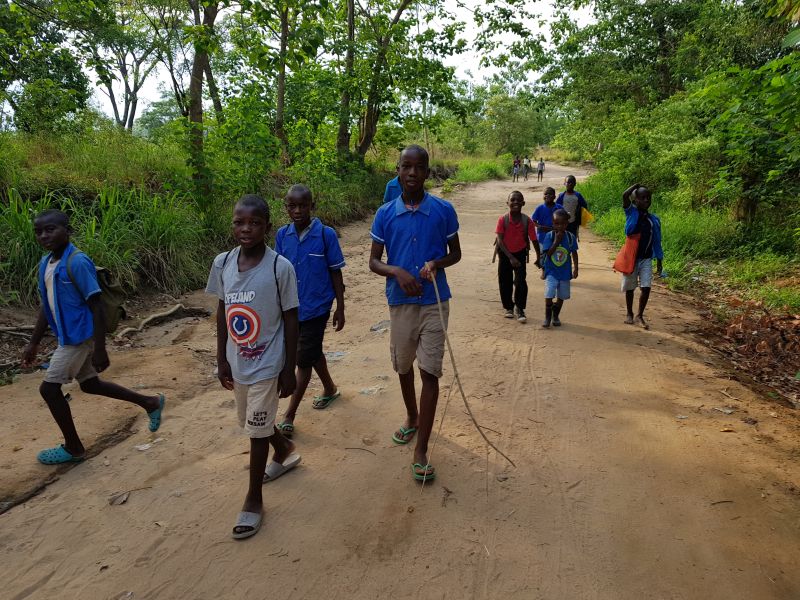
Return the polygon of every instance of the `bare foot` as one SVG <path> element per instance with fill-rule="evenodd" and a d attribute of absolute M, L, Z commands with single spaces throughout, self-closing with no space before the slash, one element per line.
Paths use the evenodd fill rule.
<path fill-rule="evenodd" d="M 274 434 L 279 435 L 285 440 L 285 444 L 280 449 L 276 448 L 273 455 L 273 461 L 281 464 L 295 451 L 296 447 L 294 443 L 287 438 L 281 434 Z"/>
<path fill-rule="evenodd" d="M 635 323 L 640 326 L 645 330 L 649 330 L 649 325 L 644 319 L 642 315 L 638 315 L 635 319 Z"/>
<path fill-rule="evenodd" d="M 626 324 L 633 325 L 634 323 L 634 318 L 633 314 L 628 314 L 624 322 Z"/>

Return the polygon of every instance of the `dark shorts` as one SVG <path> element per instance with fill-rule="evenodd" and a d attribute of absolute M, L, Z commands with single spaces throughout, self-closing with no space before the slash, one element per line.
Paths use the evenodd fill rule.
<path fill-rule="evenodd" d="M 310 368 L 323 356 L 323 340 L 330 313 L 325 314 L 299 323 L 299 331 L 297 355 L 297 366 L 301 368 Z"/>

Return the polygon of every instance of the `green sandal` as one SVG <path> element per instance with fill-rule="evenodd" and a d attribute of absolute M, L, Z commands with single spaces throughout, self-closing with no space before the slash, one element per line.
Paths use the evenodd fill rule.
<path fill-rule="evenodd" d="M 417 427 L 412 427 L 406 428 L 402 425 L 397 431 L 393 433 L 392 438 L 393 442 L 397 444 L 404 445 L 408 444 L 413 438 L 417 430 Z M 400 434 L 398 437 L 398 433 Z"/>
<path fill-rule="evenodd" d="M 277 429 L 280 430 L 283 435 L 288 439 L 292 439 L 293 434 L 295 430 L 293 423 L 289 423 L 281 422 L 276 425 Z"/>
<path fill-rule="evenodd" d="M 435 471 L 433 466 L 429 464 L 425 465 L 422 465 L 418 463 L 415 463 L 411 465 L 412 474 L 415 480 L 420 481 L 431 481 L 435 479 Z M 419 473 L 418 471 L 423 471 L 423 473 Z"/>
<path fill-rule="evenodd" d="M 325 409 L 338 398 L 340 397 L 340 392 L 337 390 L 335 393 L 329 396 L 317 396 L 312 403 L 312 407 L 315 409 Z"/>

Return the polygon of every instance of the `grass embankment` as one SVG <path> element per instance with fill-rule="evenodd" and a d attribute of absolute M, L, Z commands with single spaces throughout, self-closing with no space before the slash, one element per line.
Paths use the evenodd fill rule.
<path fill-rule="evenodd" d="M 235 177 L 226 181 L 220 174 L 214 182 L 212 202 L 204 202 L 205 212 L 199 210 L 182 146 L 163 141 L 157 144 L 119 131 L 106 129 L 79 136 L 30 136 L 14 133 L 0 134 L 0 303 L 36 304 L 37 296 L 35 271 L 42 252 L 34 239 L 32 218 L 46 208 L 61 208 L 70 214 L 76 244 L 99 264 L 113 270 L 130 293 L 142 289 L 178 293 L 203 286 L 212 257 L 232 244 L 229 232 L 230 212 L 236 199 L 244 192 L 259 192 L 270 204 L 272 220 L 276 227 L 287 221 L 281 199 L 292 183 L 306 183 L 315 195 L 317 215 L 329 224 L 341 224 L 363 215 L 379 204 L 384 186 L 390 176 L 358 165 L 346 165 L 337 173 L 324 169 L 267 169 L 245 190 Z"/>
<path fill-rule="evenodd" d="M 800 311 L 800 264 L 798 258 L 798 239 L 764 222 L 747 225 L 734 219 L 729 210 L 694 210 L 673 204 L 671 196 L 655 190 L 651 211 L 661 218 L 665 256 L 664 267 L 668 274 L 667 281 L 672 288 L 705 295 L 714 294 L 724 301 L 732 296 L 764 302 L 767 307 L 777 309 L 787 308 L 792 312 Z M 620 245 L 624 242 L 624 214 L 621 207 L 621 193 L 630 184 L 602 171 L 577 186 L 587 199 L 595 219 L 592 225 L 593 230 Z"/>

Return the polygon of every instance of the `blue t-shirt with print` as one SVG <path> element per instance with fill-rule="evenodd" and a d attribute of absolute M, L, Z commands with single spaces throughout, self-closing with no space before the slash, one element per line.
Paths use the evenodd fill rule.
<path fill-rule="evenodd" d="M 542 242 L 547 232 L 538 226 L 543 226 L 552 228 L 553 224 L 553 212 L 559 208 L 555 203 L 552 207 L 544 203 L 543 203 L 537 207 L 531 217 L 537 224 L 537 238 L 540 243 Z"/>
<path fill-rule="evenodd" d="M 546 234 L 541 244 L 541 248 L 543 255 L 543 268 L 546 277 L 552 276 L 559 281 L 572 280 L 572 274 L 571 253 L 578 250 L 578 243 L 575 235 L 565 230 L 561 243 L 550 257 L 545 254 L 554 244 L 556 233 L 554 230 Z"/>

